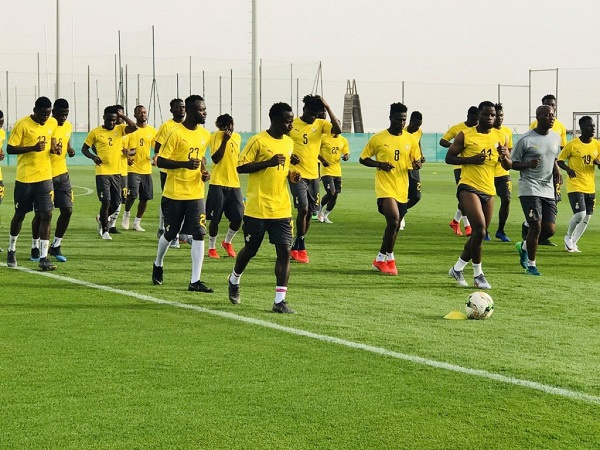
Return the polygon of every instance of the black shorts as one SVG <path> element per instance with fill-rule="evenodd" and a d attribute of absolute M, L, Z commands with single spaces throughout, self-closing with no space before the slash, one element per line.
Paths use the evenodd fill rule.
<path fill-rule="evenodd" d="M 126 201 L 127 196 L 128 192 L 128 176 L 126 175 L 121 175 L 120 185 L 121 191 L 121 203 L 125 203 Z"/>
<path fill-rule="evenodd" d="M 54 206 L 57 208 L 73 208 L 73 200 L 74 198 L 69 175 L 68 173 L 65 173 L 52 178 L 54 193 Z"/>
<path fill-rule="evenodd" d="M 307 208 L 310 214 L 318 210 L 319 198 L 319 179 L 306 179 L 302 178 L 298 183 L 289 183 L 294 203 L 295 209 L 303 209 Z"/>
<path fill-rule="evenodd" d="M 141 201 L 142 200 L 153 200 L 153 184 L 152 175 L 146 174 L 128 173 L 127 190 L 127 197 L 135 199 L 139 197 Z"/>
<path fill-rule="evenodd" d="M 409 176 L 408 199 L 420 199 L 422 195 L 421 192 L 420 170 L 409 170 Z"/>
<path fill-rule="evenodd" d="M 5 191 L 3 180 L 0 180 L 0 204 L 2 204 L 2 201 L 4 197 Z"/>
<path fill-rule="evenodd" d="M 121 197 L 121 175 L 96 175 L 96 186 L 98 198 L 101 202 L 105 202 L 105 201 L 113 203 L 119 202 Z"/>
<path fill-rule="evenodd" d="M 533 196 L 522 196 L 520 199 L 521 204 L 525 217 L 526 222 L 531 223 L 540 221 L 547 223 L 555 223 L 557 214 L 557 207 L 555 199 Z"/>
<path fill-rule="evenodd" d="M 462 169 L 460 168 L 456 168 L 455 167 L 454 172 L 455 183 L 458 185 L 460 180 Z"/>
<path fill-rule="evenodd" d="M 321 178 L 324 188 L 326 192 L 332 195 L 341 193 L 342 189 L 342 178 L 340 177 L 326 175 Z"/>
<path fill-rule="evenodd" d="M 493 196 L 484 193 L 476 189 L 469 185 L 465 184 L 459 184 L 457 188 L 457 193 L 456 195 L 460 202 L 460 198 L 459 195 L 461 191 L 465 191 L 470 192 L 476 194 L 479 198 L 482 204 L 489 202 L 493 197 Z"/>
<path fill-rule="evenodd" d="M 206 225 L 205 204 L 204 199 L 182 200 L 174 200 L 163 196 L 161 202 L 161 206 L 164 218 L 165 230 L 167 233 L 171 228 L 175 228 L 183 234 L 196 235 L 205 235 Z"/>
<path fill-rule="evenodd" d="M 235 188 L 210 184 L 206 202 L 206 215 L 208 219 L 217 223 L 221 220 L 223 213 L 229 221 L 237 221 L 242 220 L 244 212 L 244 206 L 241 188 Z"/>
<path fill-rule="evenodd" d="M 53 205 L 54 195 L 52 179 L 31 183 L 23 183 L 15 180 L 14 197 L 15 210 L 24 213 L 30 212 L 35 208 L 36 211 L 52 211 L 54 207 Z"/>
<path fill-rule="evenodd" d="M 494 181 L 496 193 L 501 199 L 511 200 L 512 184 L 511 178 L 508 174 L 504 176 L 496 177 L 495 176 Z"/>
<path fill-rule="evenodd" d="M 292 218 L 274 219 L 263 219 L 245 216 L 243 218 L 244 223 L 242 228 L 246 244 L 252 247 L 257 248 L 261 246 L 265 233 L 269 233 L 269 242 L 274 245 L 285 245 L 290 249 L 293 241 L 293 222 Z"/>
<path fill-rule="evenodd" d="M 408 204 L 395 201 L 399 212 L 400 219 L 401 219 L 406 215 L 408 208 Z M 377 201 L 378 212 L 383 215 L 385 216 L 385 215 L 382 210 L 384 198 L 378 198 Z"/>
<path fill-rule="evenodd" d="M 161 191 L 164 191 L 164 186 L 166 182 L 167 174 L 166 172 L 161 172 L 163 171 L 159 172 L 161 187 Z"/>
<path fill-rule="evenodd" d="M 595 200 L 595 194 L 588 194 L 580 192 L 573 192 L 568 194 L 569 202 L 570 202 L 572 210 L 574 214 L 581 212 L 585 212 L 586 215 L 592 215 L 594 210 Z"/>

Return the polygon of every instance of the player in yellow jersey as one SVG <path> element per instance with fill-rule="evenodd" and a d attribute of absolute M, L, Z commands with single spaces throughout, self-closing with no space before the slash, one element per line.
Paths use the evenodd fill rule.
<path fill-rule="evenodd" d="M 451 142 L 457 135 L 460 131 L 477 125 L 477 120 L 479 112 L 477 107 L 471 106 L 468 110 L 467 118 L 465 122 L 458 123 L 450 128 L 442 137 L 439 142 L 440 145 L 445 148 L 450 148 Z M 449 225 L 457 236 L 463 236 L 460 226 L 461 219 L 465 229 L 465 236 L 471 236 L 471 227 L 468 219 L 461 209 L 460 204 L 459 204 L 454 217 Z M 454 174 L 456 185 L 459 182 L 461 173 L 461 166 L 454 166 Z"/>
<path fill-rule="evenodd" d="M 241 137 L 238 133 L 234 133 L 234 121 L 231 115 L 225 114 L 216 118 L 216 125 L 219 131 L 212 134 L 210 140 L 210 149 L 213 166 L 207 200 L 207 217 L 210 221 L 209 228 L 209 245 L 208 256 L 212 258 L 219 258 L 216 247 L 219 224 L 224 213 L 229 222 L 229 227 L 225 238 L 221 245 L 230 257 L 236 257 L 236 253 L 233 248 L 232 241 L 241 226 L 244 210 L 244 205 L 237 168 L 240 151 Z"/>
<path fill-rule="evenodd" d="M 210 174 L 205 170 L 202 159 L 210 140 L 210 133 L 202 126 L 206 120 L 207 113 L 204 99 L 198 95 L 192 95 L 185 99 L 186 118 L 167 137 L 160 151 L 157 161 L 158 167 L 168 169 L 161 203 L 165 224 L 165 232 L 159 239 L 157 253 L 153 266 L 152 280 L 155 285 L 163 284 L 163 269 L 164 259 L 171 242 L 179 232 L 192 235 L 191 251 L 192 267 L 191 279 L 188 287 L 189 291 L 210 293 L 214 291 L 200 280 L 204 255 L 204 237 L 206 229 L 206 221 L 204 195 L 204 182 L 210 178 Z"/>
<path fill-rule="evenodd" d="M 291 253 L 292 259 L 302 263 L 308 263 L 309 259 L 305 245 L 305 236 L 309 229 L 312 213 L 317 211 L 319 200 L 319 155 L 321 143 L 323 136 L 329 133 L 336 135 L 341 133 L 340 123 L 325 100 L 318 96 L 308 95 L 303 98 L 304 105 L 302 116 L 295 118 L 290 136 L 294 142 L 294 158 L 291 162 L 302 177 L 301 182 L 289 184 L 295 206 L 297 210 L 296 225 L 296 236 Z M 329 115 L 331 123 L 318 117 L 325 110 Z"/>
<path fill-rule="evenodd" d="M 321 162 L 321 181 L 326 192 L 321 200 L 317 218 L 321 223 L 334 223 L 329 219 L 329 215 L 336 205 L 338 195 L 342 192 L 342 177 L 341 160 L 348 161 L 350 154 L 349 144 L 346 138 L 340 134 L 336 135 L 327 134 L 323 136 L 321 145 L 319 158 Z"/>
<path fill-rule="evenodd" d="M 53 197 L 52 172 L 50 158 L 50 142 L 54 129 L 51 124 L 47 123 L 51 113 L 52 102 L 46 97 L 40 97 L 36 100 L 32 115 L 19 119 L 11 131 L 7 147 L 7 153 L 18 155 L 16 178 L 14 192 L 15 212 L 11 222 L 9 244 L 7 256 L 7 266 L 12 267 L 17 267 L 16 252 L 16 243 L 26 214 L 34 209 L 40 213 L 40 219 L 39 231 L 41 242 L 41 247 L 39 265 L 41 270 L 53 270 L 57 267 L 51 263 L 48 258 L 49 241 L 53 204 Z"/>
<path fill-rule="evenodd" d="M 410 209 L 418 203 L 422 197 L 421 190 L 420 170 L 411 170 L 409 172 L 409 185 L 407 209 Z M 423 155 L 421 144 L 422 132 L 421 128 L 422 124 L 422 114 L 418 111 L 413 111 L 410 116 L 409 123 L 403 130 L 411 134 L 417 139 L 421 156 L 421 162 L 424 163 L 425 159 Z M 401 222 L 399 230 L 404 230 L 405 226 L 405 219 L 403 218 Z"/>
<path fill-rule="evenodd" d="M 450 268 L 449 275 L 456 280 L 459 286 L 468 286 L 463 272 L 468 262 L 472 261 L 474 273 L 474 287 L 481 289 L 492 289 L 482 270 L 482 243 L 493 214 L 493 202 L 495 193 L 494 176 L 497 164 L 501 164 L 506 170 L 512 166 L 504 135 L 494 128 L 496 113 L 494 102 L 484 101 L 478 105 L 478 125 L 459 132 L 447 153 L 445 160 L 447 164 L 462 165 L 461 176 L 457 189 L 457 197 L 472 226 L 472 234 L 466 243 L 460 256 L 454 266 Z"/>
<path fill-rule="evenodd" d="M 82 147 L 82 154 L 95 162 L 95 167 L 97 195 L 101 204 L 99 213 L 96 218 L 98 226 L 97 231 L 101 238 L 105 240 L 112 240 L 109 231 L 109 218 L 117 209 L 120 204 L 122 192 L 121 165 L 122 158 L 128 154 L 128 150 L 123 148 L 123 137 L 137 130 L 137 125 L 130 119 L 122 115 L 114 105 L 104 108 L 103 125 L 90 131 Z M 117 122 L 120 118 L 126 121 L 126 127 L 118 126 Z"/>
<path fill-rule="evenodd" d="M 55 208 L 60 209 L 60 215 L 57 221 L 54 237 L 49 249 L 49 255 L 54 256 L 58 262 L 67 262 L 66 258 L 61 251 L 61 243 L 70 222 L 73 209 L 73 193 L 67 168 L 66 156 L 73 157 L 75 152 L 71 145 L 72 124 L 67 120 L 69 112 L 69 104 L 67 100 L 61 98 L 54 102 L 51 116 L 47 123 L 51 125 L 54 129 L 51 141 L 50 159 L 52 168 L 52 177 L 54 193 L 53 200 Z M 30 260 L 38 261 L 40 257 L 39 243 L 40 244 L 39 232 L 40 216 L 39 211 L 35 211 L 35 215 L 32 224 L 32 247 Z"/>
<path fill-rule="evenodd" d="M 579 119 L 581 136 L 570 141 L 562 150 L 558 157 L 557 163 L 559 167 L 566 171 L 568 175 L 567 184 L 567 191 L 573 214 L 569 222 L 568 229 L 564 239 L 565 249 L 569 252 L 580 252 L 577 244 L 587 227 L 594 210 L 595 200 L 595 175 L 594 166 L 600 166 L 600 142 L 594 138 L 595 132 L 595 124 L 591 116 L 584 116 Z"/>
<path fill-rule="evenodd" d="M 498 226 L 495 237 L 503 242 L 510 242 L 510 238 L 505 233 L 505 225 L 508 219 L 511 200 L 512 185 L 510 173 L 499 164 L 496 167 L 496 171 L 494 181 L 496 190 L 496 194 L 500 197 L 501 203 L 498 214 Z M 500 131 L 506 138 L 506 144 L 509 155 L 512 150 L 513 144 L 512 131 L 507 127 L 503 125 L 504 115 L 503 107 L 501 103 L 495 104 L 496 114 L 496 118 L 494 128 Z M 485 240 L 491 240 L 487 231 Z"/>
<path fill-rule="evenodd" d="M 360 155 L 359 162 L 368 167 L 373 167 L 377 169 L 375 177 L 375 188 L 378 210 L 386 218 L 386 226 L 381 246 L 378 255 L 372 264 L 373 268 L 385 274 L 392 275 L 399 274 L 395 263 L 394 248 L 397 235 L 401 221 L 407 211 L 409 178 L 409 169 L 418 170 L 421 166 L 421 155 L 417 140 L 409 133 L 403 132 L 407 118 L 407 107 L 401 103 L 395 103 L 390 106 L 390 124 L 389 128 L 378 133 L 371 137 Z"/>
<path fill-rule="evenodd" d="M 5 157 L 2 147 L 6 137 L 6 133 L 3 128 L 4 122 L 4 114 L 0 109 L 0 161 L 3 161 Z M 4 185 L 3 181 L 1 167 L 0 170 L 0 206 L 4 197 L 5 191 Z M 0 246 L 0 253 L 4 251 Z"/>
<path fill-rule="evenodd" d="M 165 122 L 159 127 L 155 140 L 154 149 L 154 162 L 156 165 L 156 160 L 160 152 L 160 149 L 169 133 L 182 122 L 185 116 L 185 105 L 183 100 L 178 98 L 170 100 L 170 111 L 173 118 Z M 157 239 L 164 233 L 164 218 L 160 204 L 159 206 L 159 225 L 157 233 Z M 161 192 L 163 190 L 167 175 L 167 169 L 160 169 Z M 170 244 L 171 248 L 179 248 L 179 233 Z"/>
<path fill-rule="evenodd" d="M 152 147 L 157 133 L 157 129 L 147 124 L 148 116 L 146 108 L 141 105 L 134 107 L 134 116 L 138 129 L 129 136 L 129 148 L 134 150 L 133 163 L 128 168 L 127 197 L 125 205 L 125 210 L 121 224 L 124 229 L 128 230 L 130 225 L 130 211 L 136 199 L 139 198 L 139 202 L 135 219 L 134 218 L 133 229 L 140 232 L 146 231 L 141 226 L 141 220 L 146 210 L 148 200 L 153 200 L 153 188 L 151 159 L 152 155 Z"/>
<path fill-rule="evenodd" d="M 284 103 L 276 103 L 269 110 L 270 125 L 269 129 L 253 136 L 246 145 L 239 158 L 238 173 L 248 173 L 247 198 L 243 228 L 245 245 L 238 253 L 234 268 L 228 280 L 228 295 L 232 304 L 240 304 L 240 279 L 249 262 L 257 253 L 263 241 L 265 234 L 269 234 L 269 242 L 275 246 L 276 252 L 275 272 L 276 280 L 275 299 L 272 308 L 272 312 L 292 314 L 296 312 L 286 304 L 286 298 L 290 267 L 290 249 L 293 237 L 293 223 L 290 198 L 288 190 L 288 181 L 293 184 L 301 180 L 298 172 L 290 171 L 290 161 L 294 145 L 293 141 L 287 136 L 292 128 L 294 118 L 292 108 Z"/>

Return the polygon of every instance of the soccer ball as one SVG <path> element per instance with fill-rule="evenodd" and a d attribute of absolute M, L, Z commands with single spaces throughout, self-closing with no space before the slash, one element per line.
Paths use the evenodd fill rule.
<path fill-rule="evenodd" d="M 466 314 L 469 319 L 482 320 L 487 319 L 492 316 L 494 309 L 494 302 L 490 295 L 484 292 L 474 292 L 468 296 L 465 306 Z"/>

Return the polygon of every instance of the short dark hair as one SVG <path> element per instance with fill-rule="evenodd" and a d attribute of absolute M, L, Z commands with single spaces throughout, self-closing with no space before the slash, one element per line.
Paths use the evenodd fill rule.
<path fill-rule="evenodd" d="M 4 115 L 3 111 L 0 110 L 0 118 L 4 117 Z"/>
<path fill-rule="evenodd" d="M 592 117 L 588 116 L 582 116 L 579 120 L 578 122 L 580 127 L 585 123 L 593 120 Z"/>
<path fill-rule="evenodd" d="M 394 114 L 395 113 L 406 113 L 408 109 L 407 108 L 404 104 L 398 102 L 396 103 L 392 103 L 390 106 L 390 115 Z"/>
<path fill-rule="evenodd" d="M 135 113 L 138 109 L 139 108 L 145 108 L 145 106 L 143 105 L 137 105 L 136 107 L 135 105 L 134 112 Z"/>
<path fill-rule="evenodd" d="M 422 113 L 418 111 L 413 111 L 410 116 L 410 121 L 417 120 L 422 120 Z"/>
<path fill-rule="evenodd" d="M 282 116 L 284 112 L 293 112 L 291 106 L 286 103 L 281 102 L 273 104 L 269 111 L 269 117 L 272 121 L 275 118 L 281 117 Z"/>
<path fill-rule="evenodd" d="M 502 103 L 498 103 L 494 104 L 494 106 L 497 112 L 498 111 L 503 111 L 503 107 Z"/>
<path fill-rule="evenodd" d="M 481 112 L 484 108 L 488 107 L 495 108 L 495 106 L 493 102 L 489 101 L 484 101 L 480 103 L 478 107 L 478 112 Z"/>
<path fill-rule="evenodd" d="M 469 106 L 468 113 L 466 114 L 471 115 L 478 115 L 479 111 L 478 107 L 474 106 L 471 106 L 470 108 Z"/>
<path fill-rule="evenodd" d="M 181 101 L 181 103 L 185 102 L 181 99 L 179 98 L 175 98 L 170 101 L 170 107 L 172 107 L 174 103 L 180 103 Z"/>
<path fill-rule="evenodd" d="M 123 111 L 125 110 L 123 106 L 118 104 L 114 105 L 114 106 L 117 110 L 121 110 Z"/>
<path fill-rule="evenodd" d="M 54 101 L 53 107 L 54 109 L 58 108 L 63 109 L 69 109 L 69 104 L 67 100 L 63 98 L 60 98 Z"/>
<path fill-rule="evenodd" d="M 191 110 L 191 107 L 195 102 L 204 101 L 204 99 L 202 96 L 198 95 L 192 94 L 185 99 L 185 106 L 187 110 L 189 106 Z"/>
<path fill-rule="evenodd" d="M 104 110 L 104 115 L 111 114 L 118 114 L 118 109 L 116 105 L 110 105 L 112 106 L 107 106 Z"/>
<path fill-rule="evenodd" d="M 223 115 L 218 116 L 216 120 L 215 125 L 220 129 L 227 126 L 232 124 L 233 122 L 233 118 L 231 115 L 227 114 L 223 114 Z"/>
<path fill-rule="evenodd" d="M 303 99 L 304 106 L 312 110 L 319 110 L 324 109 L 324 105 L 322 100 L 320 96 L 316 95 L 306 95 Z"/>
<path fill-rule="evenodd" d="M 35 108 L 50 108 L 52 107 L 52 103 L 49 98 L 43 96 L 36 99 L 35 104 Z"/>
<path fill-rule="evenodd" d="M 552 100 L 556 101 L 556 97 L 552 94 L 548 94 L 541 98 L 542 105 L 547 100 Z"/>

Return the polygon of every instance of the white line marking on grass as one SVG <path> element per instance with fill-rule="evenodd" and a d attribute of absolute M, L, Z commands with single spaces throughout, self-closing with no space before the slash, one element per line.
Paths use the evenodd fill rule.
<path fill-rule="evenodd" d="M 93 193 L 94 192 L 92 189 L 85 187 L 81 186 L 77 186 L 73 185 L 72 188 L 81 189 L 85 190 L 86 191 L 82 194 L 74 194 L 75 197 L 89 195 Z"/>
<path fill-rule="evenodd" d="M 561 388 L 536 382 L 498 374 L 482 370 L 469 368 L 453 364 L 428 359 L 413 355 L 398 352 L 379 347 L 373 346 L 281 325 L 264 320 L 246 317 L 231 313 L 174 301 L 166 300 L 135 292 L 118 289 L 52 273 L 36 271 L 18 266 L 15 270 L 20 270 L 24 272 L 42 276 L 70 283 L 134 298 L 140 300 L 190 310 L 264 327 L 291 334 L 381 355 L 422 365 L 492 380 L 540 391 L 548 394 L 582 401 L 588 403 L 600 405 L 600 397 L 584 393 Z M 6 263 L 0 263 L 1 267 L 6 267 Z"/>

